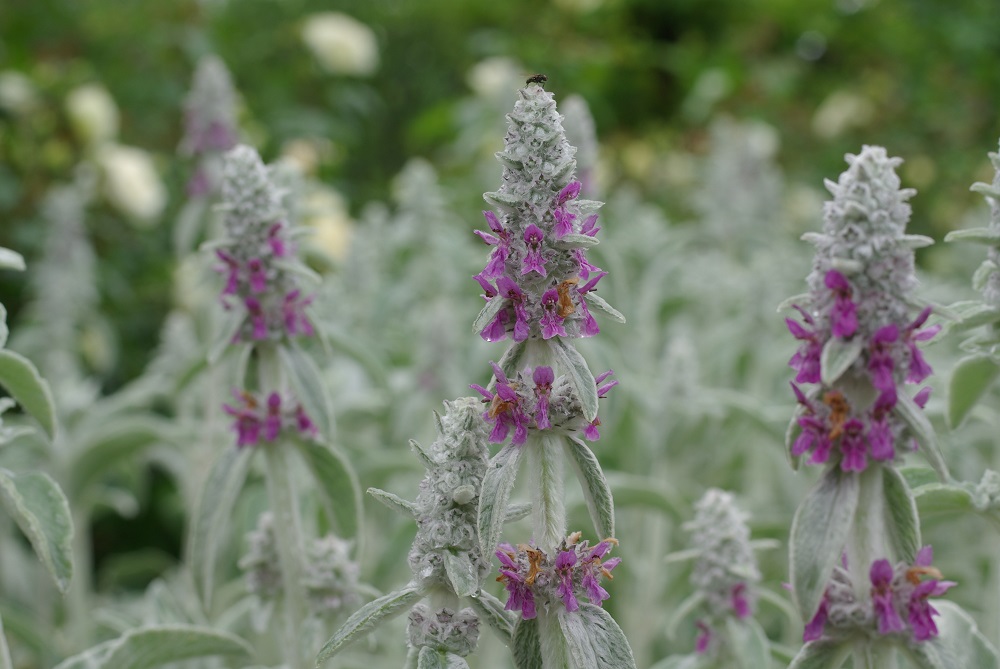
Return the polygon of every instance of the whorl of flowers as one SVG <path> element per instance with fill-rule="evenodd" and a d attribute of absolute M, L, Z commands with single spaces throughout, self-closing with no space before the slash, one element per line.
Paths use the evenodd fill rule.
<path fill-rule="evenodd" d="M 313 299 L 304 295 L 289 267 L 298 261 L 288 237 L 289 231 L 280 202 L 281 194 L 272 182 L 270 173 L 254 149 L 241 145 L 226 154 L 223 185 L 226 237 L 216 249 L 216 256 L 223 263 L 216 268 L 225 275 L 226 281 L 222 293 L 223 303 L 229 309 L 242 309 L 246 317 L 235 338 L 242 341 L 272 341 L 301 335 L 310 336 L 315 331 L 304 310 Z"/>
<path fill-rule="evenodd" d="M 212 55 L 201 58 L 196 68 L 191 89 L 184 102 L 184 135 L 180 149 L 191 156 L 209 157 L 221 154 L 233 148 L 238 142 L 238 128 L 236 120 L 236 96 L 229 72 L 222 60 Z M 204 162 L 197 167 L 188 185 L 188 196 L 203 197 L 214 191 L 218 181 L 217 166 L 211 162 Z"/>
<path fill-rule="evenodd" d="M 918 384 L 932 373 L 916 343 L 933 338 L 939 327 L 923 327 L 931 311 L 929 307 L 914 316 L 911 294 L 916 284 L 913 248 L 927 243 L 926 238 L 904 234 L 911 208 L 906 202 L 915 191 L 901 188 L 895 169 L 902 159 L 888 157 L 883 148 L 866 146 L 860 154 L 845 156 L 850 166 L 836 183 L 826 181 L 833 198 L 825 204 L 823 233 L 805 235 L 817 248 L 808 282 L 810 290 L 805 304 L 795 305 L 802 320 L 786 319 L 791 334 L 802 343 L 789 363 L 797 372 L 793 389 L 800 405 L 798 424 L 802 430 L 791 451 L 796 456 L 812 453 L 810 463 L 826 463 L 832 456 L 844 471 L 863 471 L 870 459 L 889 462 L 897 456 L 895 445 L 905 429 L 893 413 L 903 382 Z M 823 357 L 845 357 L 849 363 L 836 379 L 822 379 Z M 796 384 L 818 384 L 814 390 L 803 392 Z M 929 389 L 914 397 L 918 404 L 926 401 Z"/>
<path fill-rule="evenodd" d="M 489 563 L 480 550 L 477 528 L 477 512 L 480 488 L 489 457 L 485 428 L 480 418 L 480 404 L 473 398 L 461 398 L 446 404 L 446 413 L 441 417 L 438 437 L 427 451 L 430 460 L 415 502 L 415 514 L 418 530 L 409 554 L 409 565 L 418 582 L 425 585 L 448 582 L 443 555 L 447 552 L 465 554 L 478 572 L 481 581 L 491 569 Z"/>
<path fill-rule="evenodd" d="M 580 598 L 585 597 L 593 604 L 600 606 L 610 595 L 601 585 L 602 578 L 612 579 L 611 571 L 621 562 L 621 558 L 603 559 L 617 542 L 614 538 L 605 539 L 592 548 L 587 541 L 580 541 L 580 532 L 569 535 L 550 555 L 531 545 L 520 544 L 516 547 L 503 542 L 495 553 L 500 562 L 500 578 L 508 592 L 507 610 L 520 611 L 524 620 L 536 617 L 539 607 L 547 610 L 560 605 L 570 612 L 578 610 Z"/>
<path fill-rule="evenodd" d="M 913 566 L 900 562 L 893 566 L 887 559 L 878 559 L 872 563 L 869 573 L 870 597 L 858 599 L 846 566 L 836 568 L 816 614 L 806 626 L 803 637 L 805 641 L 813 641 L 824 637 L 841 638 L 858 634 L 887 636 L 898 635 L 916 643 L 938 636 L 938 630 L 933 618 L 938 613 L 929 602 L 929 597 L 939 597 L 956 584 L 942 579 L 940 571 L 930 566 L 933 558 L 932 547 L 926 546 L 918 552 Z"/>
<path fill-rule="evenodd" d="M 478 641 L 480 620 L 471 608 L 465 608 L 456 612 L 446 607 L 433 611 L 426 604 L 418 603 L 410 611 L 408 621 L 408 639 L 410 647 L 418 648 L 428 647 L 438 651 L 453 653 L 461 657 L 466 657 L 476 649 Z"/>
<path fill-rule="evenodd" d="M 315 614 L 334 614 L 354 608 L 361 600 L 358 589 L 360 572 L 360 565 L 351 556 L 352 542 L 330 534 L 314 540 L 309 547 L 303 580 L 311 610 Z"/>
<path fill-rule="evenodd" d="M 263 600 L 275 599 L 280 593 L 282 577 L 274 532 L 274 515 L 268 511 L 258 516 L 257 527 L 246 534 L 246 540 L 248 547 L 247 553 L 239 559 L 238 566 L 244 573 L 247 591 Z"/>
<path fill-rule="evenodd" d="M 716 489 L 709 489 L 695 505 L 696 516 L 683 527 L 691 534 L 693 548 L 699 552 L 692 572 L 691 582 L 702 596 L 708 611 L 707 620 L 698 620 L 699 633 L 695 649 L 700 653 L 707 652 L 711 646 L 713 631 L 728 617 L 743 619 L 752 615 L 756 604 L 755 587 L 760 580 L 760 574 L 750 541 L 750 533 L 747 524 L 748 514 L 737 506 L 732 494 Z"/>
<path fill-rule="evenodd" d="M 269 393 L 266 402 L 261 396 L 245 391 L 234 391 L 235 405 L 223 404 L 224 411 L 234 418 L 233 428 L 237 435 L 237 447 L 258 445 L 262 441 L 270 443 L 276 441 L 283 431 L 293 431 L 310 438 L 316 434 L 317 429 L 305 412 L 300 404 L 293 404 L 276 392 Z"/>
<path fill-rule="evenodd" d="M 513 429 L 512 443 L 516 445 L 524 444 L 530 428 L 541 430 L 557 430 L 570 434 L 580 432 L 591 442 L 601 438 L 597 428 L 600 424 L 599 418 L 589 422 L 582 419 L 582 411 L 579 400 L 571 383 L 563 375 L 556 379 L 551 367 L 540 366 L 517 373 L 515 380 L 511 381 L 496 363 L 491 362 L 496 380 L 496 391 L 492 392 L 478 385 L 470 386 L 485 397 L 490 406 L 482 417 L 494 426 L 489 438 L 490 443 L 503 443 Z M 598 397 L 603 398 L 617 384 L 617 380 L 606 381 L 614 373 L 610 370 L 594 378 L 598 388 Z"/>
<path fill-rule="evenodd" d="M 504 150 L 496 154 L 503 167 L 502 184 L 498 191 L 484 194 L 485 199 L 500 212 L 484 211 L 489 231 L 475 231 L 493 249 L 484 270 L 473 277 L 482 288 L 488 304 L 485 313 L 493 315 L 479 333 L 488 341 L 500 341 L 509 334 L 516 342 L 530 338 L 589 337 L 600 332 L 587 300 L 605 273 L 587 261 L 586 249 L 596 243 L 598 202 L 578 199 L 582 183 L 573 179 L 575 150 L 567 141 L 553 96 L 536 84 L 521 89 L 513 111 L 508 116 L 509 125 Z"/>

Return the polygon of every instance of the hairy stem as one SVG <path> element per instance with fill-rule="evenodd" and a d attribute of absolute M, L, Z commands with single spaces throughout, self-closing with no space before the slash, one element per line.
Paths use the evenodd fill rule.
<path fill-rule="evenodd" d="M 564 487 L 561 437 L 547 435 L 531 435 L 525 445 L 532 492 L 532 518 L 533 536 L 537 546 L 547 553 L 551 553 L 566 536 L 566 524 L 564 500 Z"/>

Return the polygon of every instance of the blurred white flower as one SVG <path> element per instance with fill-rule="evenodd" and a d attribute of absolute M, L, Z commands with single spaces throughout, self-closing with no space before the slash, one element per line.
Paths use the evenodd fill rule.
<path fill-rule="evenodd" d="M 81 140 L 90 145 L 99 145 L 112 140 L 117 136 L 119 127 L 119 113 L 116 103 L 106 89 L 98 84 L 86 84 L 75 89 L 68 94 L 65 104 L 68 117 L 73 130 Z"/>
<path fill-rule="evenodd" d="M 516 61 L 506 57 L 492 57 L 480 61 L 469 70 L 466 79 L 468 85 L 479 97 L 490 98 L 502 95 L 508 95 L 522 86 L 524 78 L 523 69 Z"/>
<path fill-rule="evenodd" d="M 333 189 L 325 186 L 317 186 L 306 195 L 302 204 L 302 223 L 312 229 L 311 243 L 320 250 L 338 261 L 343 261 L 347 256 L 354 223 L 350 217 L 346 202 L 342 195 Z"/>
<path fill-rule="evenodd" d="M 156 171 L 150 154 L 138 148 L 111 144 L 107 144 L 100 149 L 97 155 L 97 162 L 101 170 L 102 176 L 103 193 L 109 203 L 135 224 L 146 227 L 154 224 L 164 208 L 167 198 L 166 191 Z"/>
<path fill-rule="evenodd" d="M 34 106 L 37 100 L 35 87 L 28 77 L 18 71 L 8 70 L 0 73 L 0 108 L 4 109 L 15 115 L 22 115 L 30 111 Z"/>
<path fill-rule="evenodd" d="M 364 76 L 372 75 L 377 68 L 379 59 L 378 48 L 375 34 L 368 26 L 345 14 L 334 12 L 323 12 L 311 16 L 306 19 L 301 33 L 302 39 L 323 67 L 331 73 Z"/>
<path fill-rule="evenodd" d="M 812 119 L 812 128 L 815 134 L 824 139 L 833 139 L 852 127 L 862 127 L 870 121 L 874 114 L 874 106 L 869 100 L 855 93 L 844 90 L 838 90 L 829 95 L 819 106 Z"/>

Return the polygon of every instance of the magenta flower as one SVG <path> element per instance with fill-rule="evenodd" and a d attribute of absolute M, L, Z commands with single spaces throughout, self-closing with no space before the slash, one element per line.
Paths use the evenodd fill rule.
<path fill-rule="evenodd" d="M 568 337 L 567 333 L 562 324 L 564 318 L 561 314 L 561 309 L 559 295 L 557 289 L 552 288 L 546 291 L 543 295 L 541 300 L 541 304 L 543 308 L 543 314 L 540 321 L 542 337 L 544 339 L 549 339 L 555 336 Z"/>
<path fill-rule="evenodd" d="M 554 223 L 553 233 L 556 239 L 561 239 L 566 235 L 572 233 L 572 225 L 576 218 L 575 215 L 566 211 L 560 207 L 553 211 Z"/>
<path fill-rule="evenodd" d="M 805 626 L 803 634 L 803 641 L 805 642 L 818 640 L 822 637 L 829 614 L 829 604 L 827 594 L 824 594 L 819 607 L 810 622 Z"/>
<path fill-rule="evenodd" d="M 568 183 L 558 194 L 556 203 L 558 207 L 564 204 L 568 201 L 577 197 L 581 190 L 582 186 L 581 182 L 575 180 Z"/>
<path fill-rule="evenodd" d="M 267 289 L 267 274 L 265 266 L 263 262 L 260 258 L 254 257 L 247 260 L 247 267 L 249 278 L 250 291 L 256 294 L 264 293 Z"/>
<path fill-rule="evenodd" d="M 534 271 L 543 277 L 547 276 L 547 272 L 545 268 L 545 260 L 542 254 L 542 247 L 544 240 L 544 232 L 537 226 L 531 223 L 525 230 L 523 237 L 525 243 L 527 247 L 527 252 L 522 262 L 521 275 L 525 275 Z"/>
<path fill-rule="evenodd" d="M 310 336 L 314 333 L 313 327 L 303 311 L 312 301 L 312 297 L 303 298 L 300 290 L 294 289 L 285 296 L 282 307 L 282 315 L 286 331 L 289 336 L 303 335 Z"/>
<path fill-rule="evenodd" d="M 824 282 L 827 287 L 835 293 L 835 303 L 830 315 L 833 336 L 844 339 L 853 336 L 858 326 L 856 311 L 856 306 L 852 299 L 852 288 L 846 277 L 838 271 L 830 269 L 826 274 Z"/>
<path fill-rule="evenodd" d="M 864 424 L 859 420 L 853 418 L 844 423 L 840 446 L 842 457 L 840 465 L 843 471 L 863 471 L 867 465 L 867 444 L 864 434 Z"/>
<path fill-rule="evenodd" d="M 931 312 L 931 307 L 926 307 L 904 331 L 903 339 L 910 353 L 910 360 L 906 381 L 910 383 L 920 383 L 932 373 L 932 369 L 925 359 L 916 344 L 917 341 L 926 341 L 931 339 L 940 331 L 941 326 L 937 325 L 918 331 L 921 326 L 925 323 Z"/>
<path fill-rule="evenodd" d="M 509 300 L 515 312 L 515 322 L 513 336 L 514 341 L 523 341 L 528 338 L 529 332 L 528 314 L 525 304 L 525 294 L 513 280 L 506 276 L 501 276 L 497 281 L 498 297 Z"/>
<path fill-rule="evenodd" d="M 579 604 L 574 592 L 572 578 L 573 572 L 573 568 L 577 563 L 577 555 L 575 551 L 571 550 L 560 551 L 556 559 L 555 567 L 555 571 L 559 581 L 557 591 L 563 602 L 567 611 L 575 611 L 579 609 Z"/>
<path fill-rule="evenodd" d="M 237 448 L 256 445 L 260 441 L 261 422 L 257 414 L 257 408 L 253 397 L 244 393 L 235 393 L 237 398 L 244 406 L 234 407 L 224 403 L 223 407 L 224 411 L 236 419 L 233 426 L 237 434 Z"/>
<path fill-rule="evenodd" d="M 895 344 L 899 338 L 898 329 L 894 323 L 879 328 L 871 339 L 868 367 L 871 377 L 872 385 L 878 390 L 895 392 L 896 385 L 893 373 L 895 364 L 892 354 Z"/>
<path fill-rule="evenodd" d="M 517 553 L 511 544 L 501 543 L 495 554 L 501 563 L 500 574 L 500 580 L 504 581 L 508 594 L 508 599 L 504 610 L 521 611 L 523 619 L 531 619 L 536 617 L 534 594 L 526 580 L 519 572 L 520 566 L 515 560 Z"/>
<path fill-rule="evenodd" d="M 940 580 L 941 574 L 938 570 L 930 566 L 933 556 L 932 546 L 924 546 L 918 553 L 913 567 L 906 571 L 906 576 L 909 582 L 917 584 L 910 595 L 907 605 L 908 622 L 913 630 L 914 640 L 923 641 L 938 635 L 938 630 L 932 616 L 939 614 L 930 604 L 927 598 L 940 596 L 956 585 L 956 582 Z M 930 575 L 935 577 L 926 581 L 919 581 L 920 575 Z"/>
<path fill-rule="evenodd" d="M 522 400 L 512 386 L 501 368 L 496 363 L 491 362 L 497 382 L 495 394 L 476 384 L 469 386 L 484 396 L 490 403 L 489 409 L 485 412 L 484 417 L 488 422 L 492 422 L 494 426 L 489 438 L 491 443 L 503 443 L 513 427 L 515 433 L 511 442 L 515 445 L 521 445 L 525 443 L 531 418 L 525 411 Z"/>
<path fill-rule="evenodd" d="M 892 586 L 894 577 L 894 569 L 887 559 L 879 559 L 872 563 L 869 576 L 872 587 L 871 593 L 873 606 L 878 623 L 878 632 L 883 635 L 904 630 L 905 626 L 894 605 L 894 594 Z"/>
<path fill-rule="evenodd" d="M 278 436 L 282 427 L 281 406 L 281 400 L 280 396 L 277 392 L 273 392 L 268 396 L 267 403 L 267 414 L 263 424 L 265 440 L 270 441 L 274 441 Z"/>
<path fill-rule="evenodd" d="M 539 366 L 534 369 L 532 376 L 535 386 L 536 405 L 535 408 L 535 424 L 538 429 L 549 429 L 551 425 L 549 418 L 549 400 L 552 390 L 552 384 L 554 381 L 554 373 L 551 367 L 545 366 Z"/>
<path fill-rule="evenodd" d="M 711 628 L 705 623 L 699 620 L 695 624 L 699 631 L 696 641 L 695 651 L 699 654 L 705 654 L 709 648 L 713 636 Z"/>
<path fill-rule="evenodd" d="M 814 320 L 803 308 L 796 307 L 809 329 L 792 319 L 786 317 L 786 325 L 793 336 L 804 343 L 789 361 L 789 365 L 798 372 L 794 381 L 800 383 L 819 383 L 821 379 L 821 366 L 820 362 L 823 344 L 817 332 Z"/>
<path fill-rule="evenodd" d="M 507 260 L 510 252 L 511 242 L 509 233 L 504 229 L 497 217 L 492 211 L 482 211 L 494 235 L 476 229 L 475 233 L 489 245 L 495 246 L 482 273 L 485 278 L 496 278 L 504 274 Z"/>
<path fill-rule="evenodd" d="M 747 584 L 743 582 L 739 582 L 733 586 L 730 597 L 732 608 L 738 618 L 742 619 L 748 617 L 751 613 L 751 609 L 749 601 L 746 596 L 747 592 Z"/>
<path fill-rule="evenodd" d="M 239 272 L 240 266 L 238 261 L 231 255 L 220 249 L 216 251 L 216 256 L 223 261 L 224 266 L 218 267 L 217 270 L 226 272 L 226 283 L 222 293 L 223 296 L 232 294 L 236 294 L 239 286 Z"/>
<path fill-rule="evenodd" d="M 269 334 L 267 320 L 259 300 L 251 296 L 246 298 L 244 302 L 251 322 L 252 330 L 252 338 L 256 340 L 262 340 L 267 339 Z"/>

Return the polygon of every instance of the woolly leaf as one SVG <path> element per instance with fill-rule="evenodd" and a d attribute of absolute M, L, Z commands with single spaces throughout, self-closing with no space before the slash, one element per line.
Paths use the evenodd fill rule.
<path fill-rule="evenodd" d="M 523 449 L 512 444 L 506 444 L 491 460 L 483 479 L 480 493 L 477 523 L 483 556 L 492 556 L 499 544 L 511 492 L 515 482 Z"/>
<path fill-rule="evenodd" d="M 600 241 L 595 237 L 583 234 L 569 233 L 555 241 L 554 245 L 558 247 L 571 249 L 578 248 L 589 248 L 597 245 Z"/>
<path fill-rule="evenodd" d="M 962 241 L 996 246 L 1000 246 L 1000 233 L 988 228 L 973 228 L 971 229 L 957 230 L 949 232 L 945 237 L 944 242 Z"/>
<path fill-rule="evenodd" d="M 478 333 L 482 332 L 494 319 L 497 315 L 506 305 L 506 299 L 498 295 L 489 299 L 474 321 L 472 326 L 473 332 Z"/>
<path fill-rule="evenodd" d="M 424 592 L 413 583 L 404 588 L 390 593 L 370 602 L 354 613 L 327 642 L 316 657 L 316 667 L 320 666 L 344 647 L 370 631 L 380 624 L 398 615 L 422 598 Z"/>
<path fill-rule="evenodd" d="M 859 480 L 855 474 L 841 471 L 838 467 L 831 467 L 797 509 L 790 532 L 790 574 L 794 598 L 804 621 L 810 620 L 817 610 L 833 569 L 839 561 L 852 524 L 859 497 Z"/>
<path fill-rule="evenodd" d="M 995 380 L 1000 372 L 1000 366 L 990 358 L 985 356 L 972 356 L 961 359 L 955 366 L 949 384 L 947 411 L 948 425 L 953 429 L 957 428 Z"/>
<path fill-rule="evenodd" d="M 517 621 L 514 627 L 511 639 L 511 648 L 514 664 L 517 669 L 538 669 L 544 666 L 542 659 L 538 620 L 537 618 L 526 620 L 522 618 Z"/>
<path fill-rule="evenodd" d="M 942 481 L 949 479 L 947 467 L 938 445 L 936 435 L 930 422 L 921 408 L 906 393 L 899 393 L 896 404 L 893 410 L 906 424 L 910 432 L 920 445 L 931 466 L 937 473 Z"/>
<path fill-rule="evenodd" d="M 625 323 L 626 319 L 623 314 L 622 314 L 596 293 L 591 291 L 586 294 L 585 298 L 592 306 L 596 307 L 610 316 L 619 323 Z"/>
<path fill-rule="evenodd" d="M 852 644 L 848 641 L 819 640 L 808 642 L 802 647 L 787 669 L 837 669 L 842 666 L 846 658 L 851 652 Z"/>
<path fill-rule="evenodd" d="M 855 337 L 848 340 L 832 338 L 824 345 L 821 356 L 821 377 L 824 385 L 832 386 L 851 365 L 857 360 L 865 345 L 863 338 Z"/>
<path fill-rule="evenodd" d="M 294 441 L 314 478 L 321 503 L 329 521 L 335 528 L 339 536 L 346 538 L 358 536 L 362 522 L 362 509 L 360 488 L 357 476 L 347 459 L 339 450 L 328 444 L 300 439 Z"/>
<path fill-rule="evenodd" d="M 89 488 L 99 482 L 101 475 L 109 470 L 118 463 L 135 457 L 144 450 L 160 441 L 167 434 L 169 423 L 151 416 L 127 416 L 103 423 L 97 433 L 89 436 L 74 457 L 69 468 L 69 478 L 67 489 L 71 498 L 79 501 Z"/>
<path fill-rule="evenodd" d="M 529 503 L 516 503 L 509 506 L 506 513 L 504 522 L 514 522 L 527 517 L 532 512 L 532 505 Z"/>
<path fill-rule="evenodd" d="M 228 309 L 222 312 L 221 317 L 216 319 L 212 341 L 207 354 L 208 364 L 213 365 L 217 363 L 227 351 L 236 344 L 235 340 L 246 318 L 246 314 L 242 307 Z"/>
<path fill-rule="evenodd" d="M 22 255 L 10 249 L 4 247 L 0 247 L 0 270 L 7 270 L 24 271 L 26 267 L 24 259 Z"/>
<path fill-rule="evenodd" d="M 569 344 L 561 337 L 556 336 L 548 340 L 552 345 L 562 372 L 566 374 L 582 405 L 584 419 L 589 422 L 594 420 L 597 416 L 598 410 L 598 398 L 595 380 L 585 360 L 576 348 Z"/>
<path fill-rule="evenodd" d="M 56 482 L 43 472 L 32 472 L 17 474 L 0 468 L 0 501 L 28 539 L 43 564 L 61 592 L 67 592 L 73 573 L 72 550 L 73 524 L 68 502 Z"/>
<path fill-rule="evenodd" d="M 563 439 L 570 461 L 583 489 L 584 497 L 598 538 L 610 538 L 615 536 L 615 528 L 614 505 L 610 488 L 597 459 L 592 450 L 583 442 L 575 438 Z"/>
<path fill-rule="evenodd" d="M 913 491 L 919 511 L 922 516 L 929 516 L 959 513 L 964 513 L 976 510 L 972 493 L 960 484 L 952 483 L 942 483 L 935 482 L 917 487 Z"/>
<path fill-rule="evenodd" d="M 373 487 L 367 490 L 367 493 L 387 507 L 407 517 L 412 519 L 416 517 L 416 510 L 413 503 L 403 499 L 392 493 Z"/>
<path fill-rule="evenodd" d="M 216 655 L 238 656 L 245 658 L 252 657 L 253 652 L 250 646 L 240 638 L 230 633 L 189 625 L 161 625 L 130 630 L 118 638 L 100 644 L 59 664 L 56 669 L 147 669 L 165 664 L 191 659 Z"/>
<path fill-rule="evenodd" d="M 631 649 L 623 632 L 611 616 L 605 609 L 585 602 L 576 612 L 570 612 L 560 607 L 557 614 L 560 627 L 563 633 L 573 669 L 635 669 L 636 665 Z"/>
<path fill-rule="evenodd" d="M 920 534 L 920 524 L 915 500 L 902 475 L 893 467 L 881 467 L 883 478 L 884 510 L 886 515 L 884 525 L 888 531 L 889 544 L 898 558 L 909 564 L 913 563 L 922 545 Z"/>
<path fill-rule="evenodd" d="M 472 597 L 469 601 L 479 617 L 488 624 L 506 645 L 510 645 L 516 619 L 506 611 L 504 603 L 486 591 L 480 591 L 476 596 Z"/>
<path fill-rule="evenodd" d="M 467 552 L 454 553 L 447 549 L 444 553 L 445 570 L 454 591 L 459 597 L 470 597 L 480 589 L 479 573 L 477 568 L 470 558 Z"/>
<path fill-rule="evenodd" d="M 417 662 L 417 669 L 468 669 L 469 666 L 465 659 L 455 654 L 426 647 L 422 647 L 419 651 Z"/>
<path fill-rule="evenodd" d="M 230 526 L 233 506 L 247 476 L 253 449 L 238 449 L 231 446 L 226 448 L 214 464 L 205 481 L 190 527 L 189 556 L 195 587 L 206 610 L 210 610 L 213 593 L 217 554 L 226 538 L 226 529 Z"/>
<path fill-rule="evenodd" d="M 286 373 L 297 400 L 307 415 L 316 426 L 321 437 L 330 438 L 333 430 L 333 420 L 331 407 L 326 388 L 326 384 L 321 375 L 319 368 L 312 358 L 295 343 L 277 347 L 282 367 Z"/>
<path fill-rule="evenodd" d="M 731 617 L 726 617 L 726 627 L 729 645 L 733 655 L 736 659 L 738 669 L 765 669 L 770 666 L 770 645 L 765 633 L 752 617 L 742 620 Z"/>
<path fill-rule="evenodd" d="M 0 350 L 0 383 L 25 411 L 32 415 L 51 438 L 55 436 L 56 424 L 54 401 L 48 384 L 29 360 L 11 350 Z"/>

